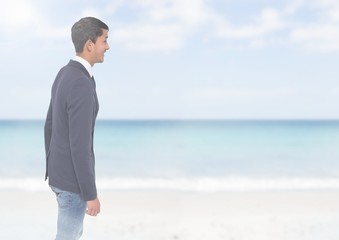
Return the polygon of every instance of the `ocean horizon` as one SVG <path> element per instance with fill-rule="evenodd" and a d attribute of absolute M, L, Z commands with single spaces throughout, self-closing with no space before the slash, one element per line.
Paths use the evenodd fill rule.
<path fill-rule="evenodd" d="M 223 191 L 301 189 L 339 189 L 339 120 L 98 120 L 96 124 L 94 146 L 96 161 L 96 171 L 98 188 L 105 189 L 164 189 L 202 191 Z M 0 169 L 0 189 L 15 189 L 38 190 L 49 189 L 44 179 L 45 160 L 43 131 L 44 120 L 0 120 L 0 143 L 1 147 L 0 158 L 2 163 Z"/>

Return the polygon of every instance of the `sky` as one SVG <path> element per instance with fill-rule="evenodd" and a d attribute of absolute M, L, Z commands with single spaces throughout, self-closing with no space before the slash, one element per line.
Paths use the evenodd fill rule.
<path fill-rule="evenodd" d="M 55 1 L 33 0 L 12 0 L 3 2 L 0 17 L 1 70 L 0 119 L 45 119 L 50 97 L 50 88 L 57 73 L 75 54 L 70 35 L 70 27 L 83 16 L 95 16 L 110 26 L 109 37 L 110 50 L 105 54 L 105 63 L 95 65 L 93 70 L 97 85 L 97 91 L 100 103 L 99 119 L 339 119 L 339 1 L 335 0 L 98 0 L 61 0 Z"/>

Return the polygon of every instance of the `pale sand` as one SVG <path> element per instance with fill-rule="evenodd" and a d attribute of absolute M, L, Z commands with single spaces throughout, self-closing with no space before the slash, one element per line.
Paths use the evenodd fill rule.
<path fill-rule="evenodd" d="M 96 218 L 86 216 L 85 225 L 85 231 L 82 239 L 89 240 L 213 240 L 339 240 L 339 191 L 331 190 L 322 191 L 230 192 L 204 193 L 165 191 L 100 191 L 100 198 L 102 205 L 102 213 Z M 33 192 L 13 191 L 0 191 L 1 214 L 0 223 L 0 239 L 11 240 L 36 240 L 53 239 L 55 231 L 56 211 L 56 202 L 53 194 L 48 191 Z"/>

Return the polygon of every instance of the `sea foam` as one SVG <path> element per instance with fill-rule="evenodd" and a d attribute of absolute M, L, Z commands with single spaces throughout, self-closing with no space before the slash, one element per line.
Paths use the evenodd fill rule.
<path fill-rule="evenodd" d="M 251 178 L 229 177 L 227 178 L 145 178 L 102 178 L 97 180 L 97 186 L 99 190 L 166 190 L 189 191 L 205 192 L 228 191 L 255 191 L 278 190 L 307 190 L 330 189 L 339 189 L 339 178 Z M 48 183 L 38 178 L 4 178 L 0 180 L 0 190 L 15 190 L 40 191 L 49 190 Z"/>

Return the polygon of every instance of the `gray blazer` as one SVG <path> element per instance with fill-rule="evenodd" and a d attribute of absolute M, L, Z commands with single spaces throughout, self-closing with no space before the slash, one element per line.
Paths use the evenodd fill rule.
<path fill-rule="evenodd" d="M 63 190 L 80 194 L 85 201 L 93 200 L 97 197 L 97 193 L 95 179 L 95 160 L 93 148 L 93 138 L 95 122 L 99 107 L 95 86 L 95 81 L 90 76 L 88 72 L 83 65 L 78 62 L 71 60 L 66 66 L 61 69 L 57 75 L 52 87 L 51 98 L 44 129 L 46 158 L 46 172 L 45 179 L 49 178 L 49 185 L 56 187 Z"/>

